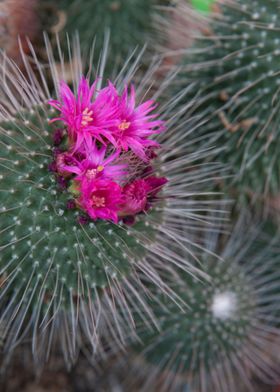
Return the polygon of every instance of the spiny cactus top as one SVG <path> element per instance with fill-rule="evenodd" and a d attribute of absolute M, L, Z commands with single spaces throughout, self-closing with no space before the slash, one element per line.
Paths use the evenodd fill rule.
<path fill-rule="evenodd" d="M 192 273 L 201 273 L 193 263 L 200 245 L 193 242 L 192 235 L 202 225 L 212 229 L 215 221 L 206 217 L 213 207 L 220 218 L 212 188 L 219 165 L 197 165 L 198 158 L 211 154 L 208 146 L 199 151 L 188 137 L 204 119 L 191 117 L 185 121 L 188 105 L 177 106 L 186 91 L 168 98 L 172 81 L 176 73 L 168 75 L 158 87 L 154 84 L 158 71 L 158 59 L 136 81 L 141 53 L 126 63 L 116 78 L 102 86 L 102 72 L 105 66 L 106 46 L 99 62 L 100 68 L 95 69 L 91 56 L 87 77 L 82 77 L 84 65 L 77 41 L 69 48 L 70 60 L 61 54 L 61 64 L 56 64 L 47 40 L 48 63 L 43 68 L 34 54 L 35 73 L 25 57 L 26 79 L 3 54 L 1 63 L 0 128 L 0 269 L 2 290 L 0 297 L 0 320 L 7 328 L 8 334 L 3 351 L 10 352 L 24 336 L 32 335 L 32 347 L 38 363 L 48 357 L 57 338 L 68 364 L 74 361 L 82 344 L 87 341 L 95 352 L 99 346 L 101 331 L 113 335 L 120 345 L 123 341 L 123 313 L 126 325 L 134 331 L 133 308 L 147 324 L 155 321 L 148 305 L 146 295 L 153 284 L 172 296 L 176 296 L 164 280 L 172 274 L 172 264 Z M 47 76 L 52 78 L 54 88 L 50 93 Z M 189 257 L 182 256 L 185 251 L 189 252 Z"/>
<path fill-rule="evenodd" d="M 61 116 L 51 121 L 61 121 L 67 128 L 55 131 L 55 156 L 52 168 L 57 174 L 59 182 L 63 184 L 73 196 L 73 203 L 94 220 L 98 219 L 111 220 L 117 223 L 121 217 L 127 218 L 130 223 L 136 214 L 147 211 L 163 185 L 167 180 L 163 177 L 157 177 L 153 176 L 152 158 L 156 156 L 154 149 L 160 147 L 157 142 L 148 137 L 164 130 L 163 121 L 156 120 L 157 114 L 149 114 L 155 107 L 153 100 L 147 101 L 136 107 L 134 87 L 132 87 L 129 95 L 127 86 L 121 96 L 111 82 L 97 93 L 96 88 L 97 81 L 90 87 L 87 80 L 83 78 L 79 84 L 77 97 L 75 97 L 67 85 L 62 82 L 60 91 L 61 101 L 53 100 L 49 103 L 60 112 Z M 59 148 L 63 143 L 67 147 L 63 149 Z"/>
<path fill-rule="evenodd" d="M 177 378 L 185 381 L 192 390 L 203 392 L 209 391 L 222 392 L 226 391 L 235 392 L 243 385 L 248 390 L 252 389 L 251 381 L 256 376 L 268 383 L 275 383 L 280 377 L 277 361 L 275 363 L 276 353 L 271 347 L 279 347 L 280 338 L 279 323 L 280 310 L 279 273 L 280 260 L 278 247 L 279 237 L 270 238 L 270 232 L 265 234 L 249 220 L 242 215 L 221 251 L 221 244 L 216 233 L 205 237 L 208 250 L 219 252 L 220 260 L 205 253 L 203 266 L 211 278 L 206 283 L 182 274 L 176 283 L 176 290 L 188 305 L 188 309 L 183 312 L 177 309 L 172 302 L 158 294 L 152 307 L 159 321 L 159 331 L 152 331 L 139 322 L 139 336 L 141 340 L 136 349 L 140 350 L 148 363 L 155 365 L 145 370 L 151 381 L 163 377 L 165 381 L 163 390 L 172 390 Z"/>
<path fill-rule="evenodd" d="M 201 133 L 208 134 L 217 145 L 223 145 L 224 151 L 219 155 L 223 161 L 232 164 L 233 170 L 233 175 L 227 183 L 237 189 L 239 193 L 240 200 L 279 193 L 280 186 L 279 175 L 279 83 L 279 69 L 280 41 L 279 37 L 280 17 L 279 0 L 274 0 L 232 0 L 227 1 L 216 1 L 220 11 L 208 19 L 208 34 L 197 39 L 195 44 L 185 57 L 184 83 L 194 85 L 193 94 L 197 97 L 198 90 L 201 98 L 201 105 L 197 108 L 197 112 L 212 113 L 212 119 L 200 129 Z M 188 19 L 188 10 L 186 9 L 184 18 Z M 179 11 L 182 18 L 184 14 L 181 7 Z"/>

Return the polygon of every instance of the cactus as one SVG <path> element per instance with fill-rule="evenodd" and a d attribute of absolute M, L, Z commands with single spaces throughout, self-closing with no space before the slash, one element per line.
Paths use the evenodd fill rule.
<path fill-rule="evenodd" d="M 252 227 L 249 220 L 241 217 L 230 237 L 222 248 L 217 234 L 206 237 L 206 249 L 218 252 L 223 261 L 205 254 L 203 266 L 210 277 L 208 282 L 181 275 L 176 284 L 178 295 L 182 297 L 188 306 L 186 310 L 180 312 L 168 299 L 157 296 L 153 308 L 159 322 L 159 331 L 151 331 L 140 323 L 138 324 L 140 342 L 134 348 L 141 352 L 146 362 L 146 368 L 150 363 L 150 370 L 146 370 L 151 382 L 162 377 L 165 382 L 166 390 L 173 390 L 173 385 L 184 380 L 193 391 L 232 391 L 241 390 L 242 385 L 251 391 L 254 375 L 268 383 L 273 383 L 280 377 L 277 371 L 276 354 L 271 348 L 278 345 L 280 336 L 279 325 L 279 253 L 276 245 L 277 238 L 271 240 L 270 235 L 264 236 L 260 229 Z M 251 227 L 245 235 L 245 227 Z"/>
<path fill-rule="evenodd" d="M 143 46 L 150 40 L 149 35 L 152 31 L 152 27 L 151 20 L 157 0 L 119 0 L 115 1 L 109 0 L 100 1 L 96 0 L 77 0 L 70 2 L 67 0 L 60 0 L 57 2 L 53 2 L 54 7 L 59 18 L 50 29 L 55 32 L 63 30 L 70 34 L 78 32 L 82 46 L 86 49 L 95 37 L 97 53 L 101 51 L 103 43 L 102 37 L 106 29 L 110 29 L 111 34 L 110 47 L 110 51 L 115 61 L 111 64 L 121 63 L 128 55 L 129 51 L 137 46 Z"/>
<path fill-rule="evenodd" d="M 59 112 L 50 105 L 61 108 L 61 80 L 69 80 L 69 74 L 64 65 L 67 60 L 64 56 L 59 71 L 47 40 L 49 64 L 43 68 L 34 54 L 32 62 L 38 72 L 34 74 L 28 62 L 24 57 L 28 78 L 24 77 L 4 55 L 1 62 L 1 96 L 0 167 L 0 233 L 0 271 L 1 281 L 0 322 L 4 322 L 9 331 L 4 348 L 6 359 L 21 340 L 31 335 L 32 347 L 37 366 L 49 357 L 55 341 L 61 346 L 68 366 L 75 361 L 80 348 L 85 344 L 90 344 L 94 352 L 99 351 L 100 331 L 112 334 L 120 346 L 123 341 L 122 325 L 123 319 L 122 314 L 126 315 L 125 324 L 135 329 L 130 309 L 132 305 L 149 324 L 155 320 L 149 309 L 145 295 L 139 295 L 140 288 L 147 280 L 173 297 L 172 291 L 164 281 L 164 276 L 172 274 L 172 264 L 195 274 L 200 272 L 190 260 L 195 257 L 195 246 L 186 232 L 196 232 L 202 223 L 208 222 L 207 213 L 216 206 L 215 198 L 211 190 L 219 165 L 196 165 L 197 159 L 212 153 L 208 147 L 199 152 L 187 138 L 203 119 L 189 117 L 188 121 L 180 122 L 187 109 L 185 104 L 179 111 L 177 105 L 185 92 L 166 100 L 174 75 L 169 75 L 158 88 L 153 87 L 152 100 L 162 100 L 157 110 L 160 120 L 153 120 L 154 126 L 165 124 L 166 131 L 157 134 L 157 141 L 162 146 L 147 166 L 145 154 L 142 161 L 130 152 L 121 155 L 129 154 L 127 161 L 131 167 L 135 165 L 133 175 L 138 176 L 145 168 L 144 183 L 152 172 L 156 177 L 165 176 L 169 182 L 156 191 L 144 206 L 135 210 L 135 204 L 123 210 L 122 215 L 91 215 L 92 210 L 86 208 L 82 201 L 83 183 L 78 190 L 78 180 L 73 180 L 73 174 L 64 175 L 66 169 L 58 170 L 57 145 L 62 149 L 71 142 L 59 138 L 64 121 L 52 122 Z M 124 85 L 135 79 L 142 53 L 126 64 L 117 78 L 107 89 L 123 91 Z M 73 47 L 69 47 L 72 84 L 75 92 L 84 66 L 78 43 L 75 39 Z M 157 60 L 146 73 L 142 73 L 135 91 L 138 103 L 149 91 L 158 69 Z M 99 61 L 101 69 L 92 69 L 92 58 L 89 59 L 92 73 L 99 76 L 97 83 L 100 91 L 107 47 Z M 50 94 L 44 70 L 52 77 L 56 95 Z M 82 115 L 82 125 L 91 115 L 90 109 Z M 189 261 L 182 257 L 183 250 L 189 250 Z M 103 209 L 103 196 L 94 207 Z M 124 187 L 122 191 L 124 196 L 130 195 L 131 190 Z M 97 144 L 99 150 L 104 141 L 101 137 Z M 209 220 L 209 229 L 213 228 L 214 220 Z M 147 111 L 151 101 L 141 108 Z M 156 142 L 147 140 L 148 146 L 153 146 Z M 222 211 L 216 210 L 219 219 Z M 63 87 L 69 93 L 69 87 Z"/>
<path fill-rule="evenodd" d="M 250 199 L 262 198 L 267 195 L 274 195 L 278 193 L 280 188 L 279 179 L 279 92 L 279 9 L 277 0 L 267 0 L 243 1 L 215 1 L 217 12 L 208 19 L 211 30 L 209 36 L 202 36 L 196 40 L 191 50 L 187 51 L 184 62 L 185 66 L 183 74 L 184 84 L 190 84 L 194 86 L 192 96 L 200 97 L 205 101 L 198 107 L 194 107 L 195 113 L 212 113 L 212 119 L 200 129 L 200 134 L 208 134 L 214 144 L 224 146 L 224 150 L 219 156 L 223 162 L 231 163 L 233 176 L 227 183 L 229 189 L 234 188 L 241 202 L 246 202 Z M 178 7 L 181 17 L 183 13 L 182 7 Z M 186 21 L 189 13 L 186 8 Z"/>

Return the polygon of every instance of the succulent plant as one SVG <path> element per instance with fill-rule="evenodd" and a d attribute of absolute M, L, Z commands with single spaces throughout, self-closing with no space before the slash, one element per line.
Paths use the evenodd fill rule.
<path fill-rule="evenodd" d="M 137 46 L 144 46 L 150 40 L 152 31 L 152 25 L 151 21 L 155 5 L 159 2 L 156 0 L 105 0 L 101 1 L 97 0 L 77 0 L 69 2 L 68 0 L 60 0 L 58 1 L 46 1 L 47 9 L 42 8 L 42 18 L 49 9 L 49 3 L 53 5 L 53 14 L 52 26 L 48 26 L 52 32 L 59 32 L 63 31 L 73 35 L 76 31 L 79 35 L 81 44 L 84 49 L 88 49 L 93 39 L 96 39 L 96 49 L 98 54 L 102 50 L 103 44 L 102 37 L 105 31 L 109 29 L 111 34 L 110 45 L 110 52 L 114 60 L 111 64 L 111 67 L 121 63 L 128 57 L 128 53 Z"/>
<path fill-rule="evenodd" d="M 227 181 L 227 186 L 234 189 L 240 201 L 246 201 L 271 195 L 277 195 L 280 187 L 279 180 L 279 74 L 279 4 L 277 0 L 233 1 L 215 1 L 216 13 L 211 15 L 208 19 L 210 29 L 208 33 L 197 38 L 192 48 L 185 53 L 184 60 L 184 70 L 182 76 L 182 85 L 192 85 L 193 89 L 190 95 L 202 98 L 203 103 L 198 99 L 199 105 L 193 108 L 196 113 L 212 113 L 211 119 L 199 130 L 201 134 L 208 134 L 215 145 L 224 147 L 223 152 L 219 154 L 219 159 L 232 165 L 232 178 Z M 183 19 L 183 8 L 179 6 L 178 11 Z M 188 12 L 186 8 L 185 18 L 188 19 Z"/>
<path fill-rule="evenodd" d="M 158 69 L 158 59 L 152 63 L 148 71 L 141 74 L 138 84 L 136 72 L 141 60 L 141 53 L 126 63 L 116 79 L 111 81 L 107 87 L 102 87 L 102 78 L 108 46 L 104 50 L 98 67 L 94 69 L 92 57 L 88 59 L 89 72 L 83 71 L 87 64 L 83 64 L 78 41 L 74 40 L 73 46 L 69 46 L 70 59 L 62 55 L 59 69 L 48 41 L 46 46 L 49 60 L 47 65 L 40 64 L 34 54 L 32 65 L 24 58 L 28 78 L 24 77 L 8 58 L 2 53 L 1 66 L 0 193 L 0 275 L 1 279 L 0 322 L 5 323 L 9 332 L 5 340 L 4 351 L 6 363 L 13 350 L 22 340 L 31 339 L 36 365 L 43 362 L 49 357 L 53 347 L 61 347 L 68 365 L 72 364 L 84 343 L 90 346 L 93 352 L 98 351 L 102 333 L 111 334 L 120 346 L 124 340 L 122 329 L 124 323 L 135 331 L 131 308 L 137 309 L 139 316 L 148 324 L 154 321 L 145 294 L 138 295 L 142 286 L 147 294 L 152 283 L 179 302 L 165 282 L 165 276 L 172 274 L 172 265 L 194 274 L 200 274 L 198 264 L 194 266 L 199 245 L 192 242 L 192 234 L 207 222 L 210 231 L 223 213 L 216 208 L 220 204 L 219 197 L 211 191 L 221 167 L 217 164 L 205 165 L 196 164 L 197 160 L 213 152 L 206 146 L 200 151 L 188 137 L 205 119 L 196 117 L 184 118 L 188 105 L 177 108 L 186 91 L 167 99 L 174 75 L 170 74 L 158 87 L 153 83 Z M 115 154 L 128 173 L 124 183 L 113 179 L 108 154 Z M 113 116 L 106 126 L 94 123 L 103 109 Z M 90 160 L 91 154 L 95 160 L 86 172 L 81 171 L 86 159 Z M 108 205 L 106 196 L 114 194 L 123 197 Z M 46 77 L 53 79 L 54 93 L 50 93 Z M 121 117 L 120 104 L 125 106 L 126 118 Z M 167 178 L 155 188 L 155 179 Z M 143 120 L 147 121 L 145 131 L 140 133 Z M 135 90 L 126 88 L 135 79 Z M 213 208 L 217 217 L 207 217 Z M 90 81 L 98 76 L 94 86 L 90 87 Z M 105 157 L 104 142 L 110 150 Z M 189 251 L 189 260 L 181 255 Z M 71 74 L 65 64 L 69 60 Z M 153 130 L 164 125 L 165 130 Z M 113 175 L 123 169 L 118 166 Z M 149 136 L 155 133 L 156 138 L 152 140 Z M 156 109 L 154 101 L 160 102 Z M 108 161 L 101 165 L 102 158 Z M 145 97 L 150 94 L 151 101 Z"/>
<path fill-rule="evenodd" d="M 138 334 L 140 341 L 135 347 L 138 352 L 142 350 L 147 377 L 147 390 L 149 390 L 149 378 L 152 386 L 154 379 L 163 379 L 166 390 L 174 390 L 179 381 L 184 385 L 188 384 L 191 391 L 237 391 L 244 387 L 253 391 L 253 377 L 263 379 L 268 383 L 272 383 L 279 379 L 278 366 L 273 346 L 278 347 L 280 338 L 279 321 L 279 253 L 276 238 L 272 239 L 268 233 L 266 235 L 243 216 L 238 222 L 233 232 L 222 247 L 218 233 L 204 237 L 206 250 L 219 253 L 219 259 L 211 257 L 209 253 L 202 257 L 204 270 L 210 277 L 208 282 L 184 275 L 176 281 L 176 290 L 179 296 L 183 298 L 188 307 L 185 311 L 179 311 L 168 299 L 155 295 L 156 300 L 152 307 L 159 322 L 159 330 L 152 330 L 139 323 Z"/>

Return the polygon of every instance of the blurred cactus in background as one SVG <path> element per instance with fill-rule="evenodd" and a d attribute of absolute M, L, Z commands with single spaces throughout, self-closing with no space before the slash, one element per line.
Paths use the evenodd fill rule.
<path fill-rule="evenodd" d="M 217 233 L 205 237 L 205 247 L 219 254 L 221 259 L 215 259 L 206 254 L 202 257 L 204 270 L 210 277 L 208 282 L 198 280 L 189 276 L 182 275 L 176 282 L 176 290 L 179 296 L 184 299 L 189 308 L 181 312 L 169 301 L 158 294 L 152 308 L 160 323 L 160 331 L 152 331 L 139 323 L 139 339 L 138 350 L 142 350 L 146 362 L 155 365 L 149 373 L 147 385 L 153 385 L 154 380 L 164 378 L 164 387 L 160 390 L 174 390 L 179 381 L 185 380 L 191 391 L 235 391 L 244 385 L 246 391 L 253 390 L 252 381 L 256 375 L 269 383 L 275 383 L 279 379 L 278 364 L 275 359 L 272 346 L 279 347 L 280 332 L 279 327 L 279 265 L 280 259 L 278 243 L 279 237 L 271 239 L 269 234 L 264 235 L 259 228 L 253 226 L 251 221 L 242 216 L 221 251 L 221 239 Z"/>
<path fill-rule="evenodd" d="M 111 37 L 110 42 L 111 63 L 110 68 L 122 63 L 136 47 L 142 47 L 150 41 L 153 37 L 152 17 L 155 12 L 155 6 L 160 2 L 156 0 L 94 0 L 76 0 L 72 1 L 64 0 L 53 1 L 43 0 L 43 4 L 52 5 L 52 18 L 48 18 L 50 23 L 49 28 L 51 32 L 56 33 L 66 32 L 71 35 L 78 33 L 80 40 L 83 49 L 89 49 L 93 40 L 96 39 L 96 49 L 98 54 L 102 49 L 103 44 L 102 37 L 105 31 L 109 29 Z M 44 8 L 42 9 L 42 18 L 44 18 Z M 49 8 L 48 6 L 45 11 L 48 12 Z"/>
<path fill-rule="evenodd" d="M 240 200 L 262 199 L 267 195 L 276 195 L 279 191 L 279 112 L 278 108 L 279 104 L 279 6 L 278 1 L 270 0 L 257 0 L 255 1 L 215 1 L 216 11 L 208 16 L 209 33 L 197 38 L 193 46 L 184 56 L 185 66 L 182 75 L 182 86 L 189 85 L 193 86 L 193 96 L 200 96 L 204 102 L 198 107 L 193 106 L 196 113 L 207 113 L 212 114 L 212 118 L 199 130 L 199 134 L 208 134 L 214 144 L 223 146 L 224 150 L 219 156 L 223 161 L 232 164 L 232 177 L 227 185 L 234 188 L 234 194 Z M 178 6 L 181 18 L 185 8 L 185 19 L 189 20 L 189 12 L 187 7 Z"/>

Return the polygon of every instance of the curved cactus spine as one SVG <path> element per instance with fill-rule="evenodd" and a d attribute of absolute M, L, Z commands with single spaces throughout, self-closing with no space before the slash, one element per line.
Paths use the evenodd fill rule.
<path fill-rule="evenodd" d="M 59 69 L 53 58 L 53 53 L 47 40 L 48 61 L 47 72 L 52 78 L 56 95 L 50 95 L 44 69 L 34 56 L 33 61 L 37 68 L 37 77 L 24 57 L 28 78 L 24 77 L 4 55 L 1 62 L 1 95 L 0 164 L 0 233 L 1 311 L 0 322 L 4 320 L 10 331 L 5 346 L 5 352 L 9 353 L 28 333 L 32 335 L 32 347 L 37 363 L 48 358 L 55 341 L 60 342 L 67 364 L 72 365 L 84 341 L 89 341 L 94 352 L 99 348 L 100 331 L 107 330 L 121 346 L 124 339 L 122 327 L 124 313 L 126 323 L 134 331 L 134 323 L 130 308 L 137 308 L 138 314 L 147 324 L 155 321 L 144 294 L 139 295 L 140 287 L 146 287 L 144 293 L 149 291 L 145 282 L 149 281 L 171 296 L 176 301 L 180 301 L 164 281 L 165 274 L 172 274 L 172 266 L 177 266 L 193 274 L 200 274 L 199 269 L 191 262 L 200 246 L 192 242 L 186 231 L 195 232 L 208 221 L 210 230 L 216 222 L 207 218 L 209 209 L 216 208 L 216 199 L 211 190 L 219 165 L 200 165 L 195 162 L 202 156 L 212 154 L 208 148 L 198 151 L 188 137 L 203 119 L 189 117 L 188 121 L 180 122 L 188 107 L 184 104 L 179 111 L 178 104 L 185 91 L 167 101 L 165 94 L 172 82 L 174 75 L 169 75 L 158 88 L 154 86 L 154 76 L 158 68 L 158 59 L 153 63 L 148 71 L 142 75 L 135 91 L 138 103 L 153 87 L 152 98 L 161 102 L 157 112 L 166 124 L 166 131 L 159 135 L 157 141 L 163 146 L 154 163 L 154 172 L 167 176 L 168 182 L 163 188 L 161 200 L 145 213 L 137 215 L 132 227 L 121 221 L 114 223 L 103 220 L 79 220 L 80 210 L 68 208 L 69 193 L 61 189 L 49 167 L 53 157 L 53 137 L 55 126 L 49 120 L 57 115 L 47 102 L 51 99 L 58 97 L 61 80 L 70 80 L 76 90 L 84 67 L 78 41 L 74 40 L 74 46 L 69 46 L 70 60 L 70 77 L 65 65 L 66 60 L 61 53 L 61 65 Z M 119 92 L 135 77 L 141 58 L 141 52 L 134 60 L 128 61 L 114 82 Z M 92 69 L 92 57 L 89 58 L 89 71 L 97 76 L 100 90 L 108 47 L 105 46 L 99 69 Z M 189 251 L 189 260 L 182 256 L 183 251 Z M 223 211 L 216 211 L 218 219 Z"/>

